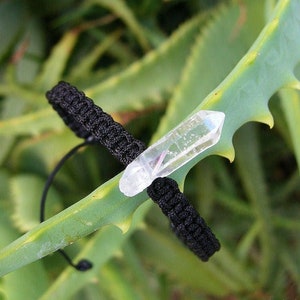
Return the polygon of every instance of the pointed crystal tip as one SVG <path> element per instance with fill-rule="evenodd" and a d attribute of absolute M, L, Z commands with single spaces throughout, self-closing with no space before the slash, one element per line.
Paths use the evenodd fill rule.
<path fill-rule="evenodd" d="M 207 111 L 203 110 L 196 113 L 181 123 L 154 144 L 148 148 L 126 167 L 123 175 L 120 180 L 119 185 L 121 192 L 127 196 L 133 196 L 139 193 L 149 186 L 155 178 L 167 176 L 192 159 L 196 156 L 217 143 L 220 138 L 225 117 L 224 112 L 212 111 Z"/>

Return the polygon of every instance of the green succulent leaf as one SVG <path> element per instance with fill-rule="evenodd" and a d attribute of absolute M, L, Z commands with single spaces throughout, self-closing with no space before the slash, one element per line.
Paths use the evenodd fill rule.
<path fill-rule="evenodd" d="M 3 295 L 3 299 L 24 299 L 24 295 L 32 299 L 36 299 L 44 293 L 48 284 L 48 280 L 46 272 L 43 266 L 41 261 L 38 261 L 25 268 L 21 269 L 8 275 L 1 279 L 1 294 Z M 20 235 L 17 231 L 12 225 L 6 213 L 7 209 L 7 199 L 1 197 L 4 195 L 1 195 L 0 202 L 0 231 L 1 239 L 0 244 L 1 248 L 10 242 L 16 239 Z M 2 185 L 9 186 L 8 176 L 5 176 L 1 171 L 0 176 Z M 31 288 L 33 283 L 38 277 L 39 281 L 39 285 L 35 288 Z M 3 188 L 1 191 L 5 190 Z"/>
<path fill-rule="evenodd" d="M 298 81 L 293 72 L 300 60 L 299 50 L 300 44 L 300 19 L 296 12 L 300 5 L 299 1 L 295 0 L 289 1 L 279 1 L 273 17 L 265 27 L 251 48 L 232 71 L 219 86 L 208 95 L 194 111 L 195 112 L 204 109 L 220 111 L 225 113 L 225 120 L 220 140 L 218 144 L 196 158 L 196 162 L 209 155 L 216 154 L 226 157 L 232 161 L 234 158 L 234 149 L 232 145 L 232 138 L 237 129 L 247 122 L 254 121 L 261 122 L 273 127 L 273 118 L 268 107 L 268 101 L 275 92 L 284 87 L 298 87 Z M 194 159 L 191 165 L 196 164 Z M 272 76 L 272 80 L 268 79 Z"/>
<path fill-rule="evenodd" d="M 160 137 L 169 130 L 174 127 L 190 114 L 208 94 L 222 82 L 239 61 L 247 52 L 264 26 L 264 19 L 261 1 L 253 0 L 255 1 L 247 1 L 242 5 L 221 6 L 214 15 L 213 19 L 209 21 L 204 30 L 200 31 L 197 36 L 190 55 L 183 71 L 182 79 L 176 87 L 171 99 L 168 104 L 168 109 L 162 120 L 154 138 Z"/>
<path fill-rule="evenodd" d="M 179 104 L 173 112 L 170 108 L 155 137 L 159 137 L 179 122 L 182 118 L 202 109 L 224 111 L 226 118 L 219 143 L 197 157 L 171 176 L 182 181 L 191 167 L 209 155 L 220 155 L 233 160 L 234 152 L 232 141 L 235 132 L 244 124 L 251 121 L 262 122 L 272 126 L 273 120 L 268 107 L 268 101 L 275 92 L 284 87 L 300 87 L 293 71 L 300 60 L 300 0 L 280 0 L 273 15 L 245 56 L 240 60 L 232 71 L 227 75 L 232 65 L 236 63 L 238 55 L 243 55 L 246 47 L 241 47 L 232 57 L 232 61 L 220 69 L 220 77 L 214 79 L 212 85 L 208 85 L 199 99 L 196 91 L 198 65 L 209 70 L 206 64 L 202 63 L 197 51 L 202 51 L 205 34 L 199 34 L 192 48 L 192 54 L 187 65 L 185 62 L 186 55 L 173 57 L 171 49 L 165 53 L 162 46 L 160 54 L 165 64 L 159 65 L 156 54 L 150 54 L 139 64 L 133 65 L 117 78 L 113 78 L 97 86 L 86 90 L 89 96 L 95 99 L 97 104 L 104 103 L 110 99 L 124 99 L 123 104 L 112 103 L 111 109 L 131 106 L 129 94 L 122 94 L 124 87 L 138 76 L 141 82 L 153 81 L 153 85 L 146 85 L 145 90 L 137 87 L 133 99 L 141 98 L 145 95 L 153 95 L 159 93 L 179 79 L 179 74 L 175 75 L 170 66 L 179 60 L 176 70 L 183 69 L 187 79 L 190 75 L 191 80 L 182 79 L 172 101 Z M 146 201 L 148 195 L 144 192 L 132 198 L 127 198 L 119 191 L 118 184 L 121 173 L 98 188 L 79 202 L 41 224 L 10 244 L 0 252 L 0 272 L 1 276 L 37 260 L 107 225 L 119 227 L 123 231 L 122 239 L 129 228 L 134 231 L 138 223 L 131 222 L 138 207 Z M 198 271 L 206 276 L 211 270 L 211 283 L 205 287 L 215 295 L 223 295 L 229 292 L 249 289 L 253 286 L 251 281 L 247 284 L 243 277 L 244 269 L 238 264 L 234 265 L 234 269 L 223 273 L 216 270 L 234 262 L 225 247 L 215 257 L 211 264 Z M 267 196 L 265 195 L 263 175 L 258 165 L 249 166 L 248 154 L 257 159 L 258 151 L 254 143 L 249 154 L 251 141 L 239 140 L 243 148 L 248 145 L 249 149 L 243 149 L 239 157 L 240 170 L 249 199 L 259 197 L 263 198 L 262 203 L 253 203 L 257 213 L 264 210 L 268 216 Z M 232 3 L 227 10 L 223 9 L 207 29 L 219 32 L 223 23 L 226 29 L 232 28 L 232 33 L 243 36 L 242 29 L 233 26 L 235 22 L 221 22 L 218 26 L 218 20 L 227 15 L 226 19 L 239 16 L 239 10 Z M 185 89 L 190 96 L 197 95 L 197 100 L 181 115 L 184 96 L 180 95 Z M 57 283 L 61 291 L 66 290 L 65 287 L 74 282 L 68 268 Z M 267 280 L 271 256 L 260 265 L 262 282 Z M 270 254 L 272 242 L 260 235 L 264 257 Z M 245 1 L 250 16 L 254 16 L 259 6 L 259 1 Z M 168 242 L 161 239 L 159 233 L 154 233 L 149 230 L 149 238 L 145 242 L 158 240 L 168 249 Z M 156 250 L 151 243 L 143 251 L 151 257 Z M 257 182 L 256 173 L 262 185 L 255 196 L 252 193 Z M 174 261 L 174 256 L 165 257 L 165 266 L 170 267 Z M 190 46 L 195 36 L 197 25 L 186 41 Z M 259 26 L 253 28 L 253 32 L 247 41 L 247 46 L 255 35 Z M 250 169 L 252 182 L 247 182 L 244 175 Z M 186 54 L 191 48 L 183 46 L 181 50 Z M 111 254 L 116 248 L 116 244 L 108 247 Z M 255 133 L 249 129 L 249 138 L 255 138 Z M 240 277 L 240 280 L 227 282 L 229 278 Z M 53 300 L 55 296 L 53 284 L 50 294 Z M 98 267 L 108 258 L 103 255 Z M 204 99 L 206 94 L 219 83 L 219 85 Z M 161 75 L 163 69 L 162 82 L 155 79 Z M 106 248 L 102 243 L 96 251 Z M 93 238 L 91 242 L 97 242 L 97 238 Z M 250 234 L 257 234 L 256 229 Z M 199 18 L 192 21 L 198 23 Z M 183 257 L 182 252 L 177 257 Z M 116 89 L 115 95 L 111 92 Z M 203 53 L 208 50 L 203 48 Z M 268 228 L 270 233 L 273 228 Z M 182 265 L 182 270 L 187 272 Z"/>
<path fill-rule="evenodd" d="M 148 49 L 149 48 L 149 44 L 145 37 L 144 31 L 141 25 L 139 24 L 134 15 L 130 9 L 126 4 L 126 3 L 120 0 L 110 0 L 112 1 L 104 0 L 89 0 L 89 2 L 97 4 L 105 7 L 109 9 L 119 17 L 131 28 L 133 33 L 135 34 L 141 45 L 144 49 Z"/>
<path fill-rule="evenodd" d="M 138 110 L 143 109 L 149 105 L 149 99 L 153 99 L 151 104 L 161 102 L 163 94 L 171 89 L 179 81 L 181 72 L 184 67 L 194 41 L 196 34 L 207 19 L 207 15 L 199 15 L 186 23 L 182 26 L 164 43 L 157 49 L 149 52 L 144 58 L 139 61 L 134 63 L 121 73 L 97 85 L 89 87 L 85 91 L 89 97 L 93 99 L 97 105 L 101 106 L 105 110 L 111 112 L 133 109 Z M 128 86 L 132 87 L 129 94 L 127 90 Z"/>
<path fill-rule="evenodd" d="M 143 203 L 146 197 L 144 193 L 128 202 L 128 197 L 121 195 L 118 186 L 118 177 L 109 181 L 96 190 L 84 199 L 78 202 L 69 208 L 49 219 L 37 226 L 17 240 L 3 252 L 4 255 L 10 262 L 1 265 L 1 273 L 2 275 L 13 270 L 16 265 L 22 266 L 27 264 L 29 260 L 33 261 L 43 257 L 73 242 L 79 238 L 91 233 L 97 229 L 106 225 L 114 224 L 120 228 L 124 233 L 128 230 L 131 222 L 130 220 L 133 213 L 139 205 Z M 12 261 L 17 258 L 13 256 L 18 253 L 24 254 L 16 260 L 18 261 Z"/>
<path fill-rule="evenodd" d="M 11 192 L 14 203 L 14 213 L 12 216 L 15 226 L 22 232 L 28 231 L 38 225 L 40 221 L 39 220 L 40 203 L 39 200 L 41 196 L 43 188 L 45 184 L 41 178 L 31 175 L 20 175 L 13 177 L 10 181 Z M 59 195 L 52 190 L 48 194 L 49 201 L 49 205 L 51 202 L 51 211 L 50 216 L 60 211 L 62 207 L 59 203 Z M 50 209 L 45 208 L 47 212 L 50 212 Z"/>
<path fill-rule="evenodd" d="M 171 89 L 178 81 L 180 77 L 181 71 L 184 66 L 194 39 L 197 32 L 206 19 L 204 16 L 198 16 L 185 24 L 180 28 L 164 43 L 157 49 L 150 52 L 142 59 L 136 62 L 120 73 L 104 81 L 91 86 L 85 90 L 88 96 L 94 100 L 97 105 L 109 112 L 114 112 L 132 109 L 140 110 L 156 103 L 161 103 L 163 99 L 163 94 Z M 0 121 L 0 135 L 4 135 L 39 134 L 49 129 L 57 130 L 63 128 L 63 124 L 56 114 L 51 108 L 41 110 L 32 112 L 20 117 Z M 65 35 L 53 50 L 37 80 L 42 87 L 44 91 L 48 90 L 60 80 L 64 67 L 67 62 L 67 55 L 74 44 L 78 36 L 74 31 Z M 38 95 L 32 94 L 31 99 L 38 99 L 46 104 L 45 96 L 41 94 Z M 131 92 L 127 93 L 128 86 L 132 87 Z M 51 67 L 55 64 L 55 70 Z"/>
<path fill-rule="evenodd" d="M 65 269 L 50 287 L 45 292 L 41 298 L 46 300 L 55 299 L 67 299 L 69 298 L 93 279 L 108 260 L 116 254 L 116 252 L 125 241 L 139 225 L 149 207 L 150 202 L 146 202 L 137 208 L 132 218 L 125 220 L 121 225 L 121 221 L 117 227 L 113 225 L 103 226 L 89 242 L 85 245 L 84 250 L 80 252 L 78 256 L 79 258 L 86 257 L 93 262 L 93 269 L 85 273 L 78 272 L 74 272 L 73 268 L 69 267 Z M 109 220 L 107 220 L 108 224 Z"/>
<path fill-rule="evenodd" d="M 79 33 L 80 32 L 74 31 L 67 32 L 57 44 L 52 51 L 51 55 L 50 55 L 37 79 L 37 84 L 41 89 L 42 91 L 46 91 L 54 86 L 59 81 L 62 76 L 69 58 L 70 53 L 75 46 L 78 39 Z"/>

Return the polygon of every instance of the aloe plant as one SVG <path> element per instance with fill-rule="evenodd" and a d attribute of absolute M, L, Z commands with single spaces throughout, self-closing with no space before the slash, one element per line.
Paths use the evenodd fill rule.
<path fill-rule="evenodd" d="M 100 15 L 108 14 L 109 18 L 79 24 L 71 30 L 64 30 L 49 54 L 45 59 L 45 34 L 40 30 L 39 21 L 29 8 L 17 0 L 0 3 L 0 16 L 13 11 L 18 17 L 11 27 L 10 34 L 0 48 L 1 72 L 0 93 L 2 97 L 0 132 L 2 140 L 0 152 L 1 165 L 1 249 L 0 254 L 1 294 L 9 299 L 83 299 L 168 299 L 175 293 L 194 299 L 232 295 L 260 299 L 274 296 L 288 299 L 292 295 L 299 295 L 299 234 L 300 224 L 297 217 L 299 210 L 295 202 L 299 188 L 299 172 L 295 165 L 300 162 L 299 129 L 300 112 L 298 82 L 300 55 L 300 0 L 279 0 L 274 9 L 274 1 L 246 0 L 240 2 L 230 1 L 199 12 L 195 0 L 186 5 L 195 13 L 168 37 L 162 34 L 158 27 L 139 21 L 138 15 L 147 1 L 142 1 L 139 7 L 130 7 L 128 3 L 117 1 L 87 1 L 70 14 L 57 20 L 58 24 L 74 24 L 95 8 Z M 129 199 L 119 191 L 118 184 L 121 173 L 108 180 L 104 180 L 121 169 L 116 165 L 111 171 L 107 153 L 101 152 L 100 158 L 95 158 L 96 149 L 89 149 L 75 158 L 57 178 L 57 183 L 49 196 L 49 218 L 42 224 L 38 223 L 38 198 L 46 175 L 65 152 L 79 142 L 48 107 L 43 94 L 61 79 L 68 80 L 84 90 L 96 103 L 122 123 L 131 118 L 129 129 L 150 143 L 162 136 L 191 114 L 202 109 L 223 111 L 226 116 L 221 138 L 218 144 L 198 156 L 171 176 L 180 183 L 221 241 L 222 249 L 207 263 L 200 262 L 173 237 L 163 217 L 147 198 L 145 192 Z M 56 256 L 42 258 L 76 241 L 68 250 L 93 261 L 95 268 L 83 274 L 68 267 Z M 117 31 L 108 32 L 93 26 L 115 21 L 117 15 L 129 28 L 124 32 L 137 42 L 132 46 L 116 38 L 124 33 Z M 97 65 L 104 53 L 114 57 L 114 65 L 98 69 Z M 275 119 L 275 131 L 281 138 L 276 137 L 257 124 L 245 124 L 254 120 L 272 126 Z M 160 1 L 154 1 L 145 11 L 158 16 Z M 137 60 L 134 50 L 138 46 L 146 52 Z M 278 166 L 278 161 L 287 161 L 291 161 L 288 170 Z M 12 21 L 8 18 L 0 18 L 2 29 Z M 233 143 L 236 150 L 236 159 L 232 167 L 223 157 L 233 161 L 235 153 Z M 68 7 L 67 0 L 52 8 Z M 57 214 L 65 205 L 79 201 Z M 101 177 L 104 182 L 90 193 L 91 188 L 98 186 Z M 146 138 L 142 134 L 156 127 Z M 145 263 L 154 267 L 153 273 L 146 267 Z M 127 51 L 129 59 L 121 54 Z"/>

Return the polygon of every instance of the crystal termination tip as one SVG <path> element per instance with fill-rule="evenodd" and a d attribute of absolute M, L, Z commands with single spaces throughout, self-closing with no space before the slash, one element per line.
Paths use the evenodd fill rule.
<path fill-rule="evenodd" d="M 143 152 L 127 166 L 120 180 L 119 185 L 120 191 L 127 196 L 131 197 L 141 192 L 151 184 L 153 180 L 159 177 L 166 177 L 198 155 L 218 142 L 220 138 L 225 118 L 224 112 L 215 111 L 201 110 L 184 121 Z"/>

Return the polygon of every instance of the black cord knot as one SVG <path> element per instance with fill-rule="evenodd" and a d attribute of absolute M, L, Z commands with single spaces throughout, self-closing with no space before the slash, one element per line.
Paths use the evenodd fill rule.
<path fill-rule="evenodd" d="M 74 267 L 79 271 L 84 272 L 92 268 L 93 266 L 93 264 L 89 261 L 85 259 L 83 259 L 79 261 Z"/>

